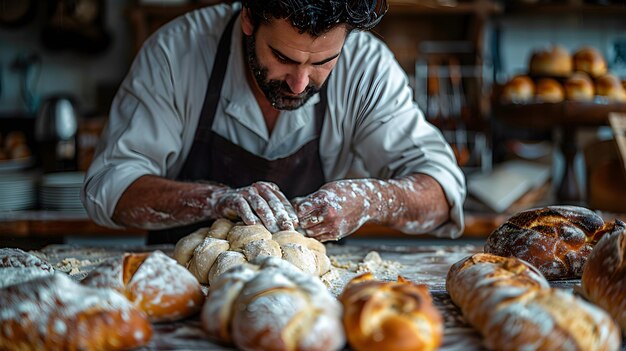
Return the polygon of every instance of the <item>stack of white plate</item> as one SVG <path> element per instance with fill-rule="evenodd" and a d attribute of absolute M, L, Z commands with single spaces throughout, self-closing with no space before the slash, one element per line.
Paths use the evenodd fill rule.
<path fill-rule="evenodd" d="M 85 213 L 85 211 L 80 199 L 80 191 L 85 174 L 82 172 L 60 172 L 47 174 L 42 177 L 40 188 L 40 204 L 43 209 L 52 210 L 57 210 L 67 212 Z"/>
<path fill-rule="evenodd" d="M 33 208 L 35 206 L 37 197 L 36 190 L 36 185 L 37 177 L 35 174 L 21 173 L 7 173 L 5 174 L 0 174 L 0 211 L 6 211 L 25 210 Z"/>

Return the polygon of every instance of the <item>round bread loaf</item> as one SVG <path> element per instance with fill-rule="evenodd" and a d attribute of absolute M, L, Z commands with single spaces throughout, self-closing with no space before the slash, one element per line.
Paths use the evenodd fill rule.
<path fill-rule="evenodd" d="M 253 261 L 254 266 L 246 263 L 232 268 L 220 276 L 210 287 L 209 293 L 201 314 L 202 325 L 211 338 L 223 343 L 234 343 L 238 349 L 254 351 L 258 350 L 287 351 L 331 351 L 341 349 L 345 342 L 345 338 L 341 324 L 342 307 L 318 278 L 304 273 L 289 263 L 277 257 L 265 256 Z"/>
<path fill-rule="evenodd" d="M 527 76 L 516 76 L 506 83 L 503 89 L 501 96 L 501 101 L 505 103 L 527 103 L 533 101 L 535 93 L 535 86 L 533 81 Z"/>
<path fill-rule="evenodd" d="M 622 230 L 606 234 L 597 244 L 588 259 L 583 271 L 582 280 L 582 287 L 585 297 L 597 305 L 608 311 L 616 322 L 620 325 L 623 332 L 626 333 L 626 262 L 624 259 L 626 256 L 626 231 Z"/>
<path fill-rule="evenodd" d="M 317 276 L 321 276 L 330 270 L 331 265 L 324 245 L 315 239 L 306 237 L 298 232 L 294 231 L 282 231 L 272 234 L 262 225 L 234 225 L 226 219 L 221 219 L 214 222 L 210 228 L 202 228 L 179 240 L 174 251 L 174 258 L 185 267 L 203 284 L 209 284 L 222 273 L 233 266 L 250 261 L 262 256 L 280 257 L 296 266 L 306 273 Z"/>
<path fill-rule="evenodd" d="M 595 91 L 593 83 L 587 74 L 579 72 L 574 74 L 564 83 L 565 92 L 567 100 L 578 101 L 590 101 L 594 99 Z"/>
<path fill-rule="evenodd" d="M 557 103 L 563 101 L 565 95 L 564 90 L 562 86 L 559 82 L 554 79 L 550 78 L 542 78 L 537 81 L 536 88 L 536 99 L 542 102 Z"/>
<path fill-rule="evenodd" d="M 529 67 L 530 73 L 536 76 L 559 77 L 568 77 L 573 71 L 573 62 L 572 57 L 568 51 L 564 48 L 559 46 L 553 46 L 551 49 L 543 51 L 534 52 L 531 56 Z"/>
<path fill-rule="evenodd" d="M 598 77 L 603 75 L 607 73 L 607 65 L 605 60 L 602 54 L 596 49 L 592 47 L 583 47 L 574 53 L 573 58 L 574 70 L 584 72 L 588 74 L 593 77 Z"/>
<path fill-rule="evenodd" d="M 621 84 L 621 81 L 615 76 L 611 74 L 606 74 L 596 79 L 596 94 L 602 96 L 607 97 L 610 101 L 617 102 L 626 102 L 626 91 Z"/>
<path fill-rule="evenodd" d="M 461 310 L 465 319 L 483 335 L 483 342 L 489 350 L 536 350 L 541 351 L 564 350 L 579 351 L 598 350 L 619 350 L 621 340 L 619 328 L 603 310 L 563 290 L 550 288 L 548 282 L 535 268 L 516 258 L 501 257 L 489 254 L 475 254 L 452 265 L 447 275 L 446 286 L 452 300 Z"/>
<path fill-rule="evenodd" d="M 528 262 L 539 269 L 547 278 L 551 279 L 573 277 L 580 277 L 582 273 L 582 268 L 594 245 L 605 233 L 614 231 L 623 228 L 624 223 L 620 221 L 605 224 L 601 217 L 592 211 L 585 208 L 573 206 L 550 206 L 545 208 L 533 209 L 521 212 L 513 216 L 491 233 L 487 240 L 484 248 L 484 252 L 506 257 L 513 256 Z"/>
<path fill-rule="evenodd" d="M 73 350 L 128 350 L 146 345 L 152 336 L 152 328 L 144 313 L 132 306 L 128 300 L 114 290 L 86 287 L 74 282 L 63 273 L 57 273 L 0 289 L 0 305 L 2 309 L 0 316 L 0 350 L 42 350 L 50 351 Z"/>
<path fill-rule="evenodd" d="M 115 289 L 128 298 L 133 304 L 146 313 L 152 322 L 175 321 L 192 315 L 198 312 L 201 308 L 204 298 L 200 285 L 190 272 L 160 251 L 155 251 L 151 253 L 127 254 L 121 259 L 110 260 L 101 264 L 92 271 L 88 275 L 81 283 L 87 286 Z"/>
<path fill-rule="evenodd" d="M 343 325 L 351 348 L 357 351 L 374 351 L 383 350 L 406 351 L 420 351 L 437 350 L 441 343 L 443 332 L 443 318 L 439 312 L 434 306 L 426 285 L 418 285 L 399 277 L 397 282 L 385 282 L 374 280 L 372 273 L 366 273 L 352 279 L 344 289 L 339 298 L 344 308 Z"/>

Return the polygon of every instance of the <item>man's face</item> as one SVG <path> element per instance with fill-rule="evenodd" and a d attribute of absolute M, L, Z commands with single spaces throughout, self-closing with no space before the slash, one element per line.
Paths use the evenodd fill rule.
<path fill-rule="evenodd" d="M 301 34 L 285 20 L 275 20 L 270 23 L 259 25 L 256 31 L 250 31 L 246 34 L 246 24 L 244 23 L 245 44 L 248 63 L 258 86 L 275 109 L 282 110 L 292 110 L 300 107 L 320 90 L 335 64 L 343 46 L 347 33 L 345 27 L 340 26 L 317 38 L 305 33 Z"/>

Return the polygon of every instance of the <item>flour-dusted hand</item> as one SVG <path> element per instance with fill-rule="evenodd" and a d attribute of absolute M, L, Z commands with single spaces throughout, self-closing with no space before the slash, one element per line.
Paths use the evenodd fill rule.
<path fill-rule="evenodd" d="M 367 179 L 340 180 L 327 183 L 317 191 L 305 197 L 292 200 L 302 228 L 308 236 L 313 237 L 321 241 L 337 240 L 354 232 L 367 222 L 373 222 L 387 225 L 407 233 L 424 233 L 437 227 L 447 219 L 447 204 L 441 188 L 435 180 L 430 177 L 418 174 L 396 179 L 385 180 Z"/>
<path fill-rule="evenodd" d="M 256 182 L 249 186 L 235 189 L 227 188 L 216 189 L 211 195 L 209 200 L 209 204 L 213 209 L 213 217 L 224 217 L 230 219 L 235 219 L 240 218 L 246 225 L 262 224 L 271 232 L 277 232 L 281 230 L 293 230 L 298 224 L 298 219 L 291 204 L 280 190 L 277 185 L 267 182 Z"/>

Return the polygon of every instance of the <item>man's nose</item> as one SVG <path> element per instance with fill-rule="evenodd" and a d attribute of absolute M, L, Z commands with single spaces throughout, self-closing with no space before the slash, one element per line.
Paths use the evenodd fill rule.
<path fill-rule="evenodd" d="M 296 68 L 295 70 L 288 75 L 286 81 L 290 88 L 293 94 L 300 94 L 304 92 L 310 81 L 308 71 L 305 69 L 300 68 Z"/>

